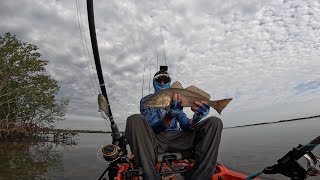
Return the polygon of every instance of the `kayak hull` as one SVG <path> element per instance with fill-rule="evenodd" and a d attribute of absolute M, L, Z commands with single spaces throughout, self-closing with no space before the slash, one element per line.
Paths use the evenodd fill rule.
<path fill-rule="evenodd" d="M 212 176 L 212 180 L 244 180 L 247 176 L 243 174 L 238 173 L 230 170 L 224 166 L 222 165 L 217 165 L 216 168 L 216 173 Z M 119 169 L 118 172 L 117 176 L 117 180 L 123 180 L 128 178 L 126 177 L 125 176 L 125 172 L 129 170 L 129 166 L 130 167 L 128 163 L 123 163 L 125 164 L 118 164 Z M 163 163 L 157 163 L 156 165 L 156 169 L 159 170 L 161 165 L 162 165 L 162 169 L 167 169 L 164 167 L 170 167 Z M 168 178 L 162 178 L 170 180 L 168 179 L 174 180 L 176 179 L 173 173 L 170 177 L 169 175 Z M 186 170 L 192 168 L 193 164 L 192 162 L 192 164 L 189 164 L 183 168 L 186 169 Z M 132 176 L 131 180 L 138 180 L 140 179 L 139 176 Z M 181 164 L 185 162 L 183 162 L 178 162 L 178 164 Z M 256 177 L 254 180 L 258 180 Z"/>
<path fill-rule="evenodd" d="M 244 180 L 247 176 L 230 170 L 226 168 L 226 167 L 222 165 L 218 165 L 216 168 L 216 172 L 218 172 L 212 176 L 212 180 L 221 180 L 219 179 L 224 180 Z M 257 180 L 256 178 L 255 180 Z"/>

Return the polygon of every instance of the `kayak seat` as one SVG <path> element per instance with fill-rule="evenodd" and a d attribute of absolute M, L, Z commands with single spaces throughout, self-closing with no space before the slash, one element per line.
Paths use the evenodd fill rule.
<path fill-rule="evenodd" d="M 167 152 L 168 153 L 158 154 L 157 157 L 157 162 L 167 162 L 181 160 L 188 159 L 192 159 L 194 158 L 194 154 L 191 152 L 184 152 L 180 153 L 180 152 L 173 153 Z"/>
<path fill-rule="evenodd" d="M 161 177 L 166 180 L 173 179 L 180 179 L 177 177 L 182 177 L 188 170 L 192 169 L 194 162 L 193 158 L 194 156 L 192 152 L 184 152 L 178 153 L 166 152 L 168 153 L 158 154 L 157 156 L 156 169 Z"/>

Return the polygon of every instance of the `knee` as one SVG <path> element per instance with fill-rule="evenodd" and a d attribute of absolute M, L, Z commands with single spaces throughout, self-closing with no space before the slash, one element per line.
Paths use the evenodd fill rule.
<path fill-rule="evenodd" d="M 132 114 L 134 115 L 130 115 L 127 119 L 127 123 L 135 123 L 141 120 L 142 118 L 143 117 L 139 114 Z"/>
<path fill-rule="evenodd" d="M 143 117 L 139 114 L 134 114 L 132 115 L 131 115 L 128 117 L 126 122 L 127 126 L 129 125 L 138 124 L 142 122 L 143 121 Z"/>
<path fill-rule="evenodd" d="M 223 123 L 221 119 L 215 116 L 210 116 L 212 117 L 207 118 L 208 122 L 209 123 L 213 126 L 211 127 L 217 127 L 222 129 L 223 127 Z"/>

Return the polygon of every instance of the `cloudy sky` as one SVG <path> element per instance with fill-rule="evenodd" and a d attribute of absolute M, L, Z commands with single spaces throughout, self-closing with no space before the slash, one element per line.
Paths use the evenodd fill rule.
<path fill-rule="evenodd" d="M 183 1 L 115 0 L 111 1 L 94 0 L 96 28 L 102 66 L 110 103 L 114 117 L 119 126 L 123 131 L 126 118 L 131 114 L 138 113 L 139 101 L 142 96 L 153 92 L 152 84 L 150 88 L 150 75 L 155 73 L 159 65 L 168 65 L 173 81 L 179 80 L 184 86 L 195 85 L 211 94 L 212 99 L 230 98 L 234 99 L 220 116 L 213 110 L 209 114 L 222 117 L 225 127 L 236 125 L 293 118 L 320 114 L 320 38 L 320 2 L 315 0 L 272 0 L 268 1 L 254 0 L 205 0 Z M 35 44 L 39 47 L 44 58 L 50 61 L 46 71 L 58 81 L 61 88 L 59 95 L 70 99 L 66 122 L 58 123 L 58 127 L 81 129 L 94 129 L 109 130 L 108 123 L 99 116 L 97 102 L 98 82 L 94 65 L 88 29 L 86 6 L 86 1 L 82 0 L 79 3 L 80 13 L 77 13 L 77 0 L 40 0 L 16 0 L 14 1 L 0 1 L 0 35 L 9 32 L 17 35 L 20 40 Z M 186 113 L 191 116 L 191 111 L 186 108 Z M 164 42 L 162 44 L 161 31 Z"/>

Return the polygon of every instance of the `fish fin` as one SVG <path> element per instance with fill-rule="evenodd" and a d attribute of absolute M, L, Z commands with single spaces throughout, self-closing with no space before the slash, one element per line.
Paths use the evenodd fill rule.
<path fill-rule="evenodd" d="M 209 105 L 213 108 L 220 114 L 221 114 L 221 112 L 228 104 L 232 99 L 233 98 L 227 98 L 229 99 L 224 99 L 220 100 L 212 101 L 209 102 Z"/>
<path fill-rule="evenodd" d="M 104 109 L 102 109 L 98 112 L 103 112 L 109 117 L 110 116 L 109 112 L 109 108 L 107 107 Z"/>
<path fill-rule="evenodd" d="M 170 88 L 183 89 L 182 84 L 179 82 L 177 81 L 173 83 L 170 87 Z"/>
<path fill-rule="evenodd" d="M 206 92 L 195 86 L 190 86 L 186 88 L 186 90 L 191 91 L 207 98 L 208 99 L 210 99 L 210 94 L 209 94 Z"/>

